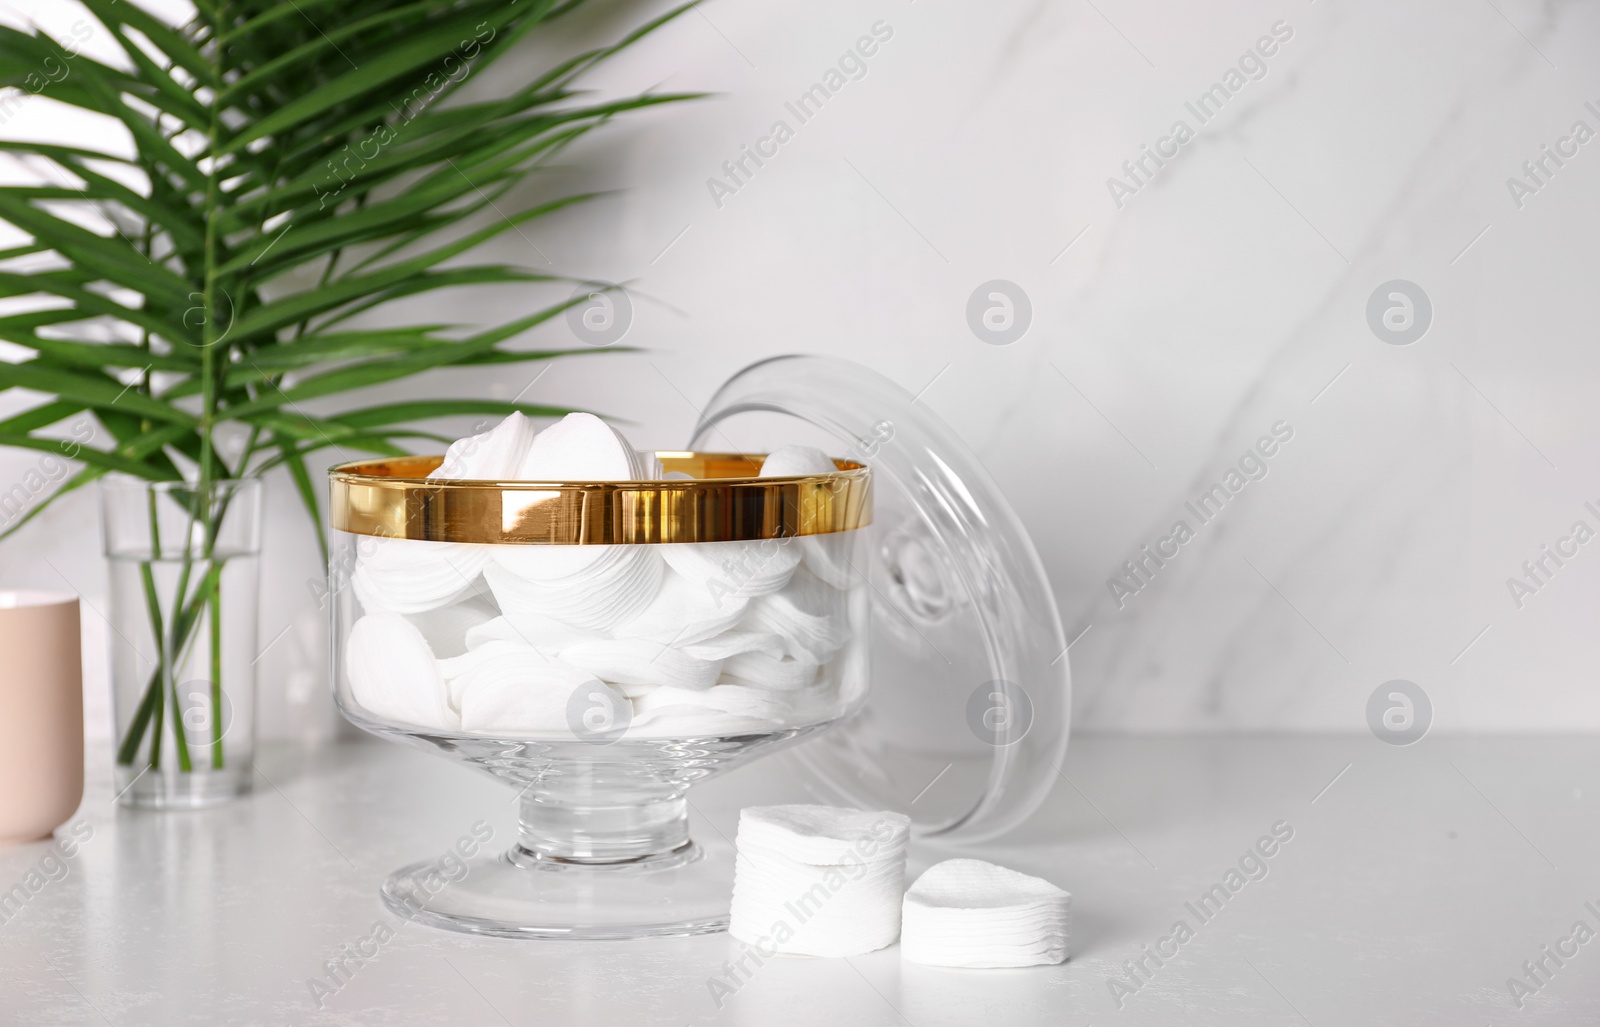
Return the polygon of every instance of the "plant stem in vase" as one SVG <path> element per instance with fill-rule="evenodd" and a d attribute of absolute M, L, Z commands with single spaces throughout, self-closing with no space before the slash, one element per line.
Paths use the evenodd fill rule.
<path fill-rule="evenodd" d="M 117 786 L 123 804 L 158 808 L 211 805 L 249 790 L 254 738 L 256 592 L 261 482 L 218 480 L 202 490 L 198 485 L 112 480 L 102 484 L 107 552 L 112 567 L 113 685 L 118 733 Z"/>

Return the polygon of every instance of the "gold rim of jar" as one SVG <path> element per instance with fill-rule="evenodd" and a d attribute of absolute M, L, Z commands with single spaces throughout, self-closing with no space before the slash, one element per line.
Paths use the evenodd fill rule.
<path fill-rule="evenodd" d="M 689 477 L 644 481 L 566 482 L 512 482 L 426 478 L 443 461 L 443 456 L 413 456 L 353 461 L 329 469 L 331 528 L 354 534 L 457 543 L 586 545 L 765 540 L 834 533 L 863 527 L 871 522 L 870 469 L 857 462 L 835 459 L 836 472 L 792 477 L 758 478 L 764 455 L 667 451 L 657 451 L 664 475 L 685 474 Z"/>

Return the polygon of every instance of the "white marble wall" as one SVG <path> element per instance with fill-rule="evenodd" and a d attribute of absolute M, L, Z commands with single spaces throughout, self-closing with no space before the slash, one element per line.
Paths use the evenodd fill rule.
<path fill-rule="evenodd" d="M 1600 728 L 1600 543 L 1584 545 L 1518 606 L 1506 582 L 1580 520 L 1600 532 L 1600 477 L 1593 275 L 1600 266 L 1600 140 L 1584 144 L 1518 205 L 1506 181 L 1582 122 L 1600 133 L 1600 8 L 1571 3 L 1338 0 L 1235 0 L 1222 6 L 1127 0 L 792 2 L 716 0 L 680 19 L 594 81 L 599 88 L 712 90 L 714 98 L 629 119 L 565 155 L 541 187 L 616 188 L 616 195 L 502 238 L 497 257 L 635 285 L 634 321 L 624 342 L 650 350 L 558 362 L 525 395 L 628 417 L 637 443 L 677 446 L 721 379 L 760 356 L 801 351 L 850 356 L 896 379 L 946 417 L 983 457 L 1031 529 L 1052 580 L 1070 638 L 1080 730 L 1365 730 L 1367 696 L 1392 677 L 1416 681 L 1433 699 L 1436 731 Z M 327 731 L 320 618 L 305 587 L 317 560 L 286 486 L 274 500 L 262 638 L 289 631 L 263 660 L 269 731 Z M 57 569 L 95 601 L 104 593 L 87 498 L 0 548 L 7 581 L 60 585 Z M 968 295 L 994 278 L 1016 283 L 1031 300 L 1032 322 L 1020 341 L 991 346 L 968 328 Z M 1418 342 L 1396 346 L 1368 327 L 1368 296 L 1394 278 L 1417 283 L 1432 302 L 1432 323 Z M 1279 422 L 1293 433 L 1212 522 L 1202 525 L 1184 508 Z M 803 125 L 785 108 L 877 25 L 880 38 L 859 79 L 849 80 Z M 1107 579 L 1185 518 L 1196 532 L 1136 595 L 1113 599 Z M 734 194 L 715 197 L 707 181 L 784 119 L 794 133 Z M 1218 112 L 1204 124 L 1188 107 L 1276 27 L 1278 38 Z M 1143 146 L 1162 147 L 1180 118 L 1193 134 L 1138 190 L 1107 187 Z M 476 291 L 429 320 L 510 318 L 540 297 Z M 527 382 L 460 372 L 386 394 L 452 389 L 510 398 Z M 617 8 L 571 26 L 572 37 L 604 34 L 627 19 Z M 571 345 L 569 328 L 557 323 L 530 336 L 530 344 Z M 0 475 L 16 477 L 29 459 L 0 452 Z"/>

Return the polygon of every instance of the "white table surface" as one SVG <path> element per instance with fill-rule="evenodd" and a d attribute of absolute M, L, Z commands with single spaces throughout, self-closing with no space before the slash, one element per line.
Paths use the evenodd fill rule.
<path fill-rule="evenodd" d="M 430 755 L 375 742 L 264 750 L 256 794 L 234 806 L 202 813 L 150 814 L 114 808 L 105 766 L 95 768 L 82 811 L 94 832 L 71 861 L 0 928 L 0 1022 L 11 1024 L 321 1023 L 911 1025 L 1315 1024 L 1600 1024 L 1600 938 L 1581 947 L 1519 1011 L 1506 983 L 1582 920 L 1600 933 L 1600 865 L 1600 745 L 1592 738 L 1429 739 L 1403 750 L 1363 737 L 1075 738 L 1062 781 L 1043 810 L 1014 837 L 971 853 L 1052 879 L 1074 893 L 1073 957 L 1061 966 L 1002 971 L 951 971 L 902 963 L 897 947 L 850 959 L 773 959 L 718 1010 L 707 984 L 738 946 L 725 935 L 622 943 L 561 943 L 474 938 L 401 923 L 380 907 L 375 888 L 394 866 L 441 853 L 480 817 L 493 824 L 497 845 L 514 837 L 510 790 Z M 755 802 L 807 800 L 785 755 L 695 789 L 698 832 L 730 831 L 738 807 Z M 1293 826 L 1294 837 L 1204 925 L 1186 908 L 1279 820 Z M 396 935 L 318 1009 L 307 985 L 343 947 L 369 935 L 382 920 Z M 1196 932 L 1119 1010 L 1107 983 L 1183 918 Z M 48 852 L 44 843 L 0 852 L 0 889 L 19 882 Z M 912 872 L 953 853 L 914 846 Z"/>

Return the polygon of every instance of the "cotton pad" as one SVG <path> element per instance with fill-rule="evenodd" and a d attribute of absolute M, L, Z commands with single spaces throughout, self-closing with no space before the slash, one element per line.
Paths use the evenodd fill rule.
<path fill-rule="evenodd" d="M 505 738 L 527 736 L 570 736 L 571 730 L 567 723 L 567 710 L 572 690 L 555 687 L 540 687 L 529 682 L 504 678 L 475 681 L 462 695 L 461 727 L 464 732 Z M 583 675 L 596 689 L 605 688 L 603 684 Z"/>
<path fill-rule="evenodd" d="M 615 544 L 611 545 L 538 545 L 498 546 L 490 556 L 494 563 L 532 584 L 556 590 L 595 586 L 606 587 L 634 572 L 636 563 L 650 556 L 652 547 L 639 545 Z"/>
<path fill-rule="evenodd" d="M 520 677 L 520 668 L 525 665 L 553 662 L 553 655 L 538 650 L 519 640 L 496 640 L 481 644 L 460 655 L 436 661 L 437 671 L 444 680 L 445 700 L 451 708 L 459 712 L 463 693 L 468 684 L 486 677 Z"/>
<path fill-rule="evenodd" d="M 366 614 L 352 626 L 345 648 L 346 671 L 355 703 L 373 717 L 429 729 L 454 729 L 459 722 L 447 703 L 445 683 L 436 667 L 433 654 L 420 630 L 399 614 L 379 612 Z"/>
<path fill-rule="evenodd" d="M 458 657 L 437 661 L 438 671 L 445 680 L 447 701 L 460 712 L 463 731 L 504 735 L 520 732 L 542 735 L 570 735 L 566 719 L 567 704 L 575 691 L 583 687 L 604 688 L 603 684 L 585 670 L 559 660 L 519 641 L 489 641 Z"/>
<path fill-rule="evenodd" d="M 954 967 L 1013 967 L 1059 963 L 1067 958 L 1071 911 L 1071 895 L 1047 881 L 975 859 L 955 859 L 936 864 L 923 874 L 904 895 L 902 924 L 902 956 L 911 962 Z"/>
<path fill-rule="evenodd" d="M 786 585 L 802 557 L 800 549 L 792 544 L 793 539 L 767 539 L 759 541 L 676 543 L 659 546 L 662 556 L 673 570 L 718 599 L 755 597 L 775 592 Z"/>
<path fill-rule="evenodd" d="M 507 640 L 487 641 L 457 656 L 437 661 L 438 673 L 444 678 L 451 704 L 458 708 L 461 703 L 461 692 L 470 681 L 491 677 L 525 678 L 530 672 L 527 668 L 541 669 L 547 665 L 563 666 L 555 658 L 555 652 L 529 645 L 518 637 Z"/>
<path fill-rule="evenodd" d="M 460 691 L 461 725 L 464 731 L 501 737 L 534 736 L 572 736 L 569 713 L 574 695 L 580 691 L 609 692 L 617 703 L 622 698 L 587 672 L 562 662 L 500 655 L 479 663 L 459 679 Z"/>
<path fill-rule="evenodd" d="M 545 585 L 591 581 L 616 571 L 616 565 L 626 557 L 625 547 L 608 545 L 532 545 L 506 546 L 491 555 L 493 561 L 527 581 Z"/>
<path fill-rule="evenodd" d="M 733 597 L 715 595 L 701 584 L 696 584 L 674 571 L 666 570 L 660 588 L 648 604 L 631 619 L 618 624 L 614 631 L 615 636 L 642 638 L 668 645 L 685 646 L 707 640 L 732 628 L 744 613 L 749 600 Z"/>
<path fill-rule="evenodd" d="M 640 457 L 627 440 L 602 420 L 590 413 L 570 413 L 560 421 L 538 433 L 529 447 L 516 476 L 521 481 L 557 483 L 595 481 L 637 480 L 641 473 Z"/>
<path fill-rule="evenodd" d="M 773 450 L 764 460 L 758 476 L 763 478 L 778 477 L 795 477 L 831 473 L 837 470 L 835 462 L 821 450 L 813 447 L 794 445 Z"/>
<path fill-rule="evenodd" d="M 789 953 L 823 956 L 845 956 L 873 951 L 891 943 L 898 934 L 909 819 L 902 815 L 807 805 L 750 807 L 742 811 L 736 841 L 735 883 L 730 916 L 730 933 L 742 941 Z"/>
<path fill-rule="evenodd" d="M 746 629 L 771 632 L 785 638 L 785 649 L 788 654 L 818 663 L 825 661 L 848 640 L 850 633 L 843 596 L 806 570 L 795 572 L 783 591 L 755 598 L 740 625 Z"/>
<path fill-rule="evenodd" d="M 536 435 L 534 423 L 519 412 L 513 412 L 491 430 L 456 441 L 448 447 L 444 460 L 428 477 L 434 479 L 509 480 L 516 478 Z"/>
<path fill-rule="evenodd" d="M 576 547 L 498 546 L 492 562 L 484 566 L 483 575 L 500 608 L 509 618 L 524 615 L 548 618 L 591 631 L 605 632 L 636 617 L 653 599 L 666 572 L 655 546 L 618 545 L 614 546 Z M 523 564 L 522 556 L 506 550 L 587 548 L 617 551 L 579 575 L 553 580 L 539 580 L 523 576 L 515 569 Z"/>
<path fill-rule="evenodd" d="M 471 595 L 482 587 L 478 577 L 488 561 L 490 545 L 438 542 L 391 537 L 364 536 L 358 542 L 356 564 L 351 576 L 351 584 L 364 610 L 412 614 L 435 609 Z"/>

